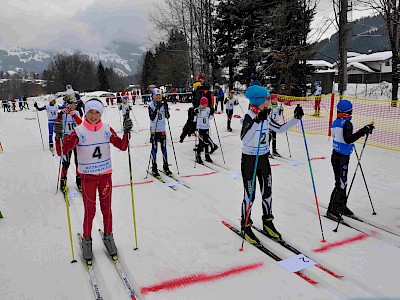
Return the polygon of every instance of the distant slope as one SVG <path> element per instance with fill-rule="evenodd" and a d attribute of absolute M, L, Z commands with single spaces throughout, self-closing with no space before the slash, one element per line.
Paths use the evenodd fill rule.
<path fill-rule="evenodd" d="M 28 49 L 16 47 L 11 49 L 0 49 L 0 71 L 19 70 L 26 72 L 42 73 L 57 54 L 59 52 L 70 52 L 79 51 L 79 49 L 69 50 L 58 49 L 45 51 L 34 49 Z M 88 55 L 95 61 L 101 60 L 106 67 L 114 67 L 129 75 L 135 74 L 137 70 L 138 64 L 144 51 L 142 46 L 132 42 L 126 41 L 114 41 L 104 49 L 94 52 L 81 52 Z"/>
<path fill-rule="evenodd" d="M 390 46 L 386 28 L 385 27 L 384 20 L 379 16 L 373 16 L 359 19 L 350 24 L 351 30 L 348 37 L 348 51 L 363 53 L 368 53 L 369 49 L 375 52 L 390 50 Z M 325 39 L 314 45 L 313 50 L 315 54 L 311 59 L 323 59 L 332 62 L 338 60 L 338 33 L 336 33 L 329 39 Z"/>

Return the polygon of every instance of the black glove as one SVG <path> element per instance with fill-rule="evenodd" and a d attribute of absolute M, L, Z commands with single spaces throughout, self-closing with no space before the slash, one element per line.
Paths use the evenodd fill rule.
<path fill-rule="evenodd" d="M 264 121 L 268 118 L 269 114 L 269 110 L 268 109 L 264 109 L 260 111 L 259 112 L 257 116 L 256 115 L 256 120 L 259 121 L 263 122 Z"/>
<path fill-rule="evenodd" d="M 301 119 L 304 114 L 302 107 L 298 104 L 294 111 L 294 118 L 299 119 Z"/>
<path fill-rule="evenodd" d="M 126 134 L 130 132 L 133 127 L 133 125 L 132 120 L 128 117 L 124 119 L 123 128 L 124 133 Z"/>
<path fill-rule="evenodd" d="M 168 103 L 166 100 L 165 102 L 163 102 L 164 107 L 167 111 L 168 109 Z"/>
<path fill-rule="evenodd" d="M 37 102 L 34 102 L 34 106 L 37 110 L 38 108 Z"/>
<path fill-rule="evenodd" d="M 62 121 L 58 121 L 54 123 L 54 131 L 56 134 L 56 139 L 62 139 L 63 137 L 63 125 Z"/>
<path fill-rule="evenodd" d="M 163 103 L 162 101 L 158 102 L 157 101 L 156 108 L 156 109 L 160 109 L 162 107 Z"/>
<path fill-rule="evenodd" d="M 362 128 L 363 134 L 364 135 L 368 134 L 372 134 L 373 129 L 375 128 L 373 124 L 369 124 L 367 125 Z"/>
<path fill-rule="evenodd" d="M 199 108 L 196 108 L 192 111 L 196 114 L 200 113 L 199 112 Z"/>

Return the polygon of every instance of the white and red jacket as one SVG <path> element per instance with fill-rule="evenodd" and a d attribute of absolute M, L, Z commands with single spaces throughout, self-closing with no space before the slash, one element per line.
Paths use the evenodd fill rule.
<path fill-rule="evenodd" d="M 103 124 L 101 120 L 96 124 L 91 124 L 85 119 L 81 125 L 75 128 L 75 129 L 71 134 L 64 137 L 63 146 L 63 153 L 67 153 L 76 147 L 77 147 L 77 154 L 79 163 L 78 168 L 79 173 L 84 174 L 93 174 L 98 175 L 111 173 L 110 143 L 120 150 L 125 151 L 128 146 L 128 135 L 124 134 L 122 140 L 108 124 Z M 61 155 L 60 141 L 56 140 L 57 155 Z"/>

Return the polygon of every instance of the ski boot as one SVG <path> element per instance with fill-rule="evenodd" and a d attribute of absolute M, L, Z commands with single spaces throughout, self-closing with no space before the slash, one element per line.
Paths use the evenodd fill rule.
<path fill-rule="evenodd" d="M 88 238 L 83 238 L 82 240 L 82 244 L 83 258 L 87 261 L 89 261 L 93 259 L 92 246 L 92 238 L 90 237 Z"/>
<path fill-rule="evenodd" d="M 242 222 L 241 231 L 242 235 L 244 235 L 245 240 L 251 244 L 253 244 L 255 245 L 260 243 L 260 241 L 254 233 L 251 228 L 252 224 L 252 222 L 250 219 L 248 223 L 245 227 L 244 224 L 243 220 Z"/>
<path fill-rule="evenodd" d="M 80 175 L 77 175 L 76 178 L 76 184 L 79 191 L 82 192 L 81 182 L 81 178 Z"/>
<path fill-rule="evenodd" d="M 275 148 L 273 151 L 273 156 L 282 157 L 277 151 Z"/>
<path fill-rule="evenodd" d="M 232 128 L 228 127 L 227 130 L 228 132 L 232 132 Z"/>
<path fill-rule="evenodd" d="M 196 154 L 196 162 L 199 164 L 204 164 L 201 158 L 200 154 Z"/>
<path fill-rule="evenodd" d="M 108 253 L 111 257 L 113 257 L 117 255 L 117 248 L 114 241 L 113 234 L 114 233 L 105 233 L 103 239 L 103 241 Z"/>
<path fill-rule="evenodd" d="M 216 145 L 212 148 L 211 149 L 210 154 L 214 153 L 219 147 Z"/>
<path fill-rule="evenodd" d="M 345 205 L 342 209 L 342 213 L 343 215 L 351 217 L 354 216 L 354 213 L 346 206 Z"/>
<path fill-rule="evenodd" d="M 160 177 L 160 175 L 158 171 L 157 164 L 153 163 L 152 168 L 152 175 L 155 177 Z"/>
<path fill-rule="evenodd" d="M 205 161 L 210 162 L 208 163 L 213 163 L 213 162 L 209 154 L 205 154 Z"/>
<path fill-rule="evenodd" d="M 163 166 L 164 173 L 168 176 L 171 176 L 172 174 L 172 173 L 169 168 L 168 163 L 165 163 Z"/>
<path fill-rule="evenodd" d="M 263 223 L 263 231 L 270 237 L 276 240 L 280 240 L 281 239 L 281 235 L 276 229 L 273 223 L 273 219 L 274 219 L 273 215 L 266 215 L 265 217 L 264 215 L 262 219 Z"/>
<path fill-rule="evenodd" d="M 327 217 L 332 220 L 336 222 L 341 221 L 344 219 L 341 216 L 339 212 L 331 210 L 328 209 L 326 214 L 326 218 Z"/>

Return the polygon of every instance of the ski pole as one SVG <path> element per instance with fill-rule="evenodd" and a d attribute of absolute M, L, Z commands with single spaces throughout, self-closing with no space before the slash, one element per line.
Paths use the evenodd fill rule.
<path fill-rule="evenodd" d="M 288 133 L 286 131 L 287 145 L 288 143 L 289 154 L 291 158 L 291 151 L 288 137 Z M 284 123 L 285 123 L 285 119 L 283 114 L 282 113 Z"/>
<path fill-rule="evenodd" d="M 74 253 L 74 249 L 72 237 L 72 231 L 71 226 L 70 215 L 69 204 L 68 193 L 65 192 L 64 194 L 64 198 L 66 205 L 67 217 L 68 221 L 69 235 L 70 239 L 70 243 L 72 255 L 72 259 L 71 263 L 73 263 L 77 262 L 75 259 Z"/>
<path fill-rule="evenodd" d="M 363 179 L 367 192 L 371 205 L 373 211 L 372 215 L 376 215 L 370 194 L 369 190 L 365 177 L 361 164 L 360 159 L 357 152 L 356 148 L 354 147 L 355 152 L 360 169 Z"/>
<path fill-rule="evenodd" d="M 36 111 L 38 122 L 40 134 L 43 148 L 43 150 L 45 150 L 44 147 L 43 137 L 42 134 L 40 122 L 38 112 L 38 110 L 36 110 Z"/>
<path fill-rule="evenodd" d="M 135 250 L 139 249 L 138 248 L 137 229 L 136 220 L 135 206 L 134 201 L 134 191 L 132 175 L 131 152 L 130 154 L 130 133 L 127 133 L 128 141 L 128 156 L 129 164 L 130 182 L 131 198 L 132 210 L 133 224 L 134 228 L 135 240 L 136 247 L 133 249 Z M 129 114 L 125 115 L 129 117 Z"/>
<path fill-rule="evenodd" d="M 198 145 L 197 142 L 198 136 L 198 132 L 196 129 L 195 134 L 195 145 L 194 150 L 195 156 L 194 163 L 195 161 L 194 168 L 196 168 L 196 161 L 197 149 Z"/>
<path fill-rule="evenodd" d="M 241 106 L 239 102 L 238 103 L 238 104 L 243 113 L 244 115 L 245 113 Z"/>
<path fill-rule="evenodd" d="M 216 129 L 217 134 L 220 146 L 222 156 L 224 164 L 225 164 L 225 161 L 223 151 L 222 146 L 219 135 L 217 125 L 215 120 L 215 116 L 214 118 L 214 122 Z"/>
<path fill-rule="evenodd" d="M 317 210 L 320 225 L 322 236 L 322 241 L 320 242 L 326 242 L 324 236 L 322 224 L 320 212 L 318 201 L 315 184 L 313 174 L 310 157 L 309 154 L 308 146 L 307 144 L 305 132 L 302 119 L 300 117 L 300 122 L 303 135 L 304 142 L 307 156 L 309 167 L 310 175 L 311 177 L 314 194 Z"/>
<path fill-rule="evenodd" d="M 132 114 L 134 118 L 135 122 L 136 123 L 140 133 L 140 131 L 141 131 L 136 118 L 134 113 L 133 112 L 132 110 Z"/>
<path fill-rule="evenodd" d="M 363 145 L 359 158 L 357 154 L 357 158 L 358 162 L 354 173 L 352 179 L 351 183 L 349 187 L 349 190 L 346 196 L 346 203 L 351 191 L 355 178 L 359 165 L 361 168 L 361 166 L 360 162 L 364 151 L 369 134 L 367 134 Z M 338 229 L 343 213 L 344 212 L 340 212 L 340 217 L 338 220 L 336 228 L 332 231 L 337 232 L 338 230 Z M 371 203 L 372 205 L 372 200 Z M 374 209 L 373 211 L 375 212 Z"/>
<path fill-rule="evenodd" d="M 63 136 L 61 140 L 60 138 L 61 154 L 59 164 L 58 177 L 57 182 L 56 193 L 54 194 L 58 194 L 58 191 L 60 180 L 62 169 L 63 151 L 63 143 L 62 139 L 64 138 L 65 134 L 65 131 L 67 118 L 66 116 L 64 123 L 63 131 Z M 62 118 L 62 114 L 61 111 L 58 115 L 58 118 Z"/>
<path fill-rule="evenodd" d="M 169 130 L 171 141 L 174 155 L 177 168 L 177 171 L 179 175 L 179 170 L 178 166 L 177 159 L 175 151 L 174 144 L 173 140 L 170 126 L 169 119 L 167 119 L 167 122 Z"/>
<path fill-rule="evenodd" d="M 153 139 L 151 139 L 151 125 L 150 128 L 150 132 L 149 130 L 150 136 L 150 138 L 152 142 L 151 141 L 152 146 L 150 154 L 149 159 L 147 170 L 146 176 L 145 179 L 147 179 L 148 178 L 149 170 L 152 154 L 153 149 L 154 145 L 153 143 L 154 143 L 155 136 L 158 124 L 158 121 L 159 119 L 157 114 L 156 118 L 157 118 L 155 127 L 154 132 Z M 156 142 L 156 147 L 158 146 Z"/>
<path fill-rule="evenodd" d="M 72 259 L 71 263 L 77 262 L 75 259 L 74 253 L 74 249 L 72 237 L 72 231 L 70 217 L 69 204 L 68 193 L 66 192 L 64 192 L 64 199 L 66 204 L 66 208 L 68 224 L 69 234 L 70 240 L 70 244 L 72 255 Z M 63 142 L 61 138 L 60 141 L 61 154 L 60 159 L 60 165 L 61 167 L 61 163 L 63 155 Z M 57 189 L 56 193 L 58 193 L 58 185 L 59 181 L 58 179 L 57 185 Z M 60 176 L 61 170 L 60 172 L 59 170 L 59 178 Z M 64 128 L 64 135 L 65 133 L 65 126 Z M 65 125 L 66 123 L 66 119 L 64 124 Z M 60 167 L 58 168 L 61 169 Z"/>
<path fill-rule="evenodd" d="M 262 122 L 261 125 L 260 132 L 257 149 L 256 158 L 254 167 L 253 171 L 251 188 L 249 197 L 249 201 L 247 205 L 246 212 L 245 222 L 244 227 L 246 227 L 248 222 L 251 209 L 252 205 L 252 200 L 254 192 L 255 185 L 256 173 L 258 165 L 259 155 L 261 142 L 263 138 L 263 128 L 264 122 Z M 245 238 L 243 234 L 242 244 L 240 250 L 241 251 L 243 251 L 244 241 Z"/>

